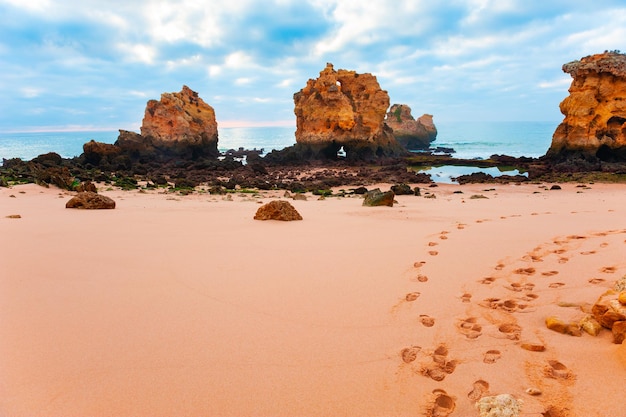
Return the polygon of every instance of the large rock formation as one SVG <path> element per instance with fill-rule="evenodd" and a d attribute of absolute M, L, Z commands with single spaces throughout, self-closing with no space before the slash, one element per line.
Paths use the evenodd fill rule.
<path fill-rule="evenodd" d="M 162 93 L 160 101 L 152 100 L 148 101 L 141 129 L 141 136 L 149 140 L 154 147 L 175 154 L 187 156 L 215 156 L 219 154 L 217 147 L 218 138 L 217 125 L 214 109 L 200 98 L 197 93 L 184 85 L 180 93 Z"/>
<path fill-rule="evenodd" d="M 306 86 L 294 95 L 296 121 L 297 125 L 296 135 L 297 149 L 302 155 L 317 158 L 335 158 L 342 146 L 348 159 L 364 159 L 379 156 L 392 156 L 404 154 L 405 150 L 395 139 L 391 130 L 384 123 L 385 114 L 389 104 L 389 97 L 387 92 L 381 89 L 375 76 L 368 73 L 363 74 L 341 69 L 336 71 L 330 62 L 317 79 L 309 79 Z"/>
<path fill-rule="evenodd" d="M 574 78 L 569 89 L 570 95 L 561 102 L 560 109 L 565 118 L 555 131 L 547 156 L 552 159 L 560 160 L 567 159 L 583 159 L 589 161 L 604 161 L 613 162 L 626 161 L 626 55 L 614 52 L 606 52 L 601 54 L 591 55 L 564 65 L 563 70 Z"/>
<path fill-rule="evenodd" d="M 437 134 L 437 130 L 434 124 L 432 115 L 425 114 L 415 120 L 411 113 L 411 108 L 405 104 L 393 104 L 386 115 L 385 122 L 391 128 L 396 139 L 401 145 L 410 150 L 416 150 L 427 149 L 431 143 L 436 139 Z"/>

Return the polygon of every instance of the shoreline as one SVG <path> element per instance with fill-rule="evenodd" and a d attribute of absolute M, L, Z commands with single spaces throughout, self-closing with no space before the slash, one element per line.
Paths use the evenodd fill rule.
<path fill-rule="evenodd" d="M 626 184 L 561 184 L 561 190 L 550 190 L 551 183 L 526 184 L 443 184 L 422 188 L 437 198 L 398 195 L 395 207 L 362 207 L 359 196 L 320 198 L 307 193 L 308 201 L 291 201 L 305 220 L 298 222 L 253 221 L 259 203 L 283 198 L 284 190 L 222 195 L 166 193 L 162 190 L 127 191 L 99 189 L 117 202 L 116 210 L 72 210 L 63 208 L 73 192 L 27 184 L 0 189 L 0 231 L 5 242 L 0 270 L 0 396 L 0 414 L 15 416 L 155 416 L 222 415 L 226 416 L 425 415 L 478 416 L 473 404 L 478 396 L 508 393 L 524 401 L 524 416 L 573 417 L 619 415 L 626 367 L 620 360 L 626 347 L 611 343 L 610 331 L 576 337 L 555 333 L 544 326 L 547 315 L 573 320 L 626 273 L 623 255 L 626 244 Z M 435 390 L 444 390 L 455 404 L 453 413 L 437 407 Z M 509 309 L 485 307 L 485 299 L 508 300 Z M 543 353 L 521 349 L 523 342 L 545 346 Z M 541 390 L 539 397 L 526 394 L 528 387 Z M 450 372 L 439 373 L 441 360 Z M 376 184 L 386 191 L 390 184 Z"/>

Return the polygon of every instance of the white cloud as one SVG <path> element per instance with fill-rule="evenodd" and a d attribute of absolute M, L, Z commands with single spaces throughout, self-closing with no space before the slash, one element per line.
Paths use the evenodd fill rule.
<path fill-rule="evenodd" d="M 253 79 L 251 78 L 245 77 L 241 77 L 236 79 L 235 78 L 234 84 L 240 86 L 251 84 L 253 81 Z"/>
<path fill-rule="evenodd" d="M 554 89 L 560 91 L 565 91 L 572 81 L 572 78 L 568 76 L 563 77 L 549 81 L 543 81 L 538 84 L 538 87 L 542 89 Z"/>
<path fill-rule="evenodd" d="M 20 89 L 21 92 L 23 97 L 30 98 L 35 98 L 39 96 L 45 91 L 40 88 L 32 87 L 24 87 Z"/>
<path fill-rule="evenodd" d="M 157 52 L 153 46 L 144 44 L 137 44 L 121 43 L 117 45 L 119 50 L 125 54 L 125 60 L 129 62 L 139 62 L 150 65 L 154 63 Z"/>

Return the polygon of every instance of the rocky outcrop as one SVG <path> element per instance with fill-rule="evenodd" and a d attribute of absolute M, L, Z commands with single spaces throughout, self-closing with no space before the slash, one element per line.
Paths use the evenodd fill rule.
<path fill-rule="evenodd" d="M 113 145 L 95 141 L 91 140 L 83 145 L 83 154 L 85 158 L 86 162 L 98 165 L 103 159 L 112 159 L 122 153 L 122 149 L 118 146 Z"/>
<path fill-rule="evenodd" d="M 354 71 L 341 69 L 336 71 L 330 62 L 317 79 L 309 79 L 306 86 L 294 95 L 296 121 L 297 125 L 296 136 L 296 149 L 301 156 L 316 158 L 336 158 L 339 150 L 343 147 L 348 159 L 367 159 L 379 156 L 395 156 L 404 154 L 405 150 L 395 139 L 390 128 L 385 125 L 384 120 L 386 111 L 389 106 L 389 97 L 387 92 L 381 89 L 375 76 L 369 73 L 359 74 Z"/>
<path fill-rule="evenodd" d="M 160 101 L 150 100 L 147 104 L 141 128 L 141 136 L 149 140 L 155 148 L 186 156 L 194 156 L 205 155 L 218 156 L 217 146 L 218 138 L 217 124 L 214 109 L 200 98 L 197 93 L 184 85 L 179 93 L 162 93 Z"/>
<path fill-rule="evenodd" d="M 564 65 L 562 70 L 571 75 L 573 80 L 569 89 L 570 95 L 561 102 L 560 109 L 565 118 L 555 131 L 551 145 L 546 156 L 552 160 L 579 159 L 590 161 L 621 162 L 626 160 L 626 55 L 614 52 L 606 52 L 601 54 L 591 55 Z"/>
<path fill-rule="evenodd" d="M 364 197 L 363 206 L 375 207 L 376 206 L 384 206 L 393 207 L 395 195 L 393 191 L 382 192 L 380 189 L 376 188 L 376 189 L 366 192 Z"/>
<path fill-rule="evenodd" d="M 436 139 L 437 131 L 433 121 L 433 115 L 425 114 L 415 120 L 411 113 L 411 108 L 405 104 L 393 104 L 385 118 L 385 123 L 391 128 L 396 139 L 401 145 L 410 150 L 418 150 L 427 149 L 431 143 Z"/>
<path fill-rule="evenodd" d="M 114 209 L 116 204 L 114 200 L 106 196 L 101 195 L 94 192 L 86 191 L 84 192 L 80 192 L 66 203 L 66 208 L 91 209 Z"/>
<path fill-rule="evenodd" d="M 287 221 L 302 220 L 301 216 L 293 206 L 289 202 L 282 200 L 274 200 L 260 207 L 257 211 L 254 217 L 255 220 L 274 220 Z"/>

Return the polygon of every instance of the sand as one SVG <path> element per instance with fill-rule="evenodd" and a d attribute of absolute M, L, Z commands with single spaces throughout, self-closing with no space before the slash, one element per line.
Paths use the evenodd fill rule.
<path fill-rule="evenodd" d="M 0 417 L 145 416 L 479 416 L 473 404 L 482 396 L 508 393 L 523 401 L 523 417 L 624 416 L 623 394 L 626 381 L 625 347 L 613 344 L 610 332 L 574 337 L 545 329 L 547 315 L 574 321 L 626 271 L 626 185 L 562 185 L 562 190 L 548 190 L 550 184 L 501 185 L 444 185 L 422 189 L 437 198 L 398 196 L 395 207 L 362 207 L 359 198 L 291 201 L 305 220 L 286 222 L 252 220 L 260 204 L 282 196 L 282 192 L 234 195 L 231 201 L 205 194 L 183 196 L 156 192 L 100 191 L 118 202 L 115 210 L 90 211 L 64 209 L 72 193 L 30 185 L 0 189 Z M 524 350 L 522 344 L 544 345 L 544 352 Z M 540 391 L 542 395 L 529 396 L 528 388 Z"/>

